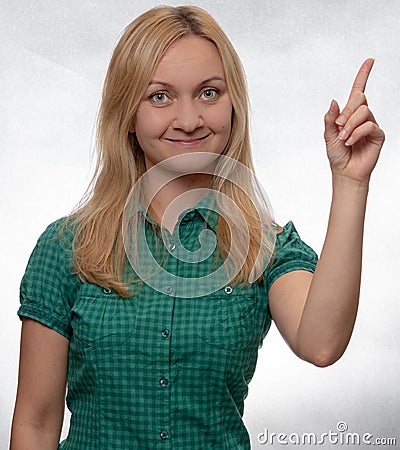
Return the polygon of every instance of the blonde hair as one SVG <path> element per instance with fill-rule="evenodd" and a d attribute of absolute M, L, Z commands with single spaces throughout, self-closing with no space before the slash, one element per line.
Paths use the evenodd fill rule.
<path fill-rule="evenodd" d="M 98 158 L 94 176 L 82 203 L 71 217 L 75 226 L 75 235 L 73 245 L 73 256 L 74 268 L 81 279 L 113 289 L 122 296 L 129 297 L 129 287 L 123 276 L 124 268 L 127 261 L 122 236 L 122 220 L 125 203 L 133 186 L 145 171 L 144 155 L 134 135 L 129 132 L 135 119 L 138 108 L 156 66 L 171 44 L 184 36 L 195 35 L 209 40 L 217 47 L 225 73 L 227 87 L 233 106 L 231 135 L 223 154 L 243 164 L 254 173 L 250 146 L 247 86 L 241 62 L 230 41 L 215 20 L 203 9 L 193 6 L 182 6 L 178 7 L 162 6 L 147 11 L 126 27 L 113 53 L 105 79 L 97 126 L 97 141 Z M 240 188 L 223 177 L 214 177 L 211 188 L 224 193 L 238 205 L 246 221 L 250 236 L 250 243 L 245 261 L 234 281 L 247 282 L 257 262 L 273 254 L 274 236 L 272 220 L 253 179 L 243 180 L 244 188 Z M 228 253 L 239 256 L 245 250 L 240 247 L 241 243 L 230 239 L 229 223 L 219 219 L 216 232 L 219 252 L 225 257 Z M 240 221 L 227 214 L 233 224 Z M 235 168 L 225 168 L 225 175 Z M 220 204 L 222 218 L 225 205 Z M 264 217 L 260 218 L 257 209 Z"/>

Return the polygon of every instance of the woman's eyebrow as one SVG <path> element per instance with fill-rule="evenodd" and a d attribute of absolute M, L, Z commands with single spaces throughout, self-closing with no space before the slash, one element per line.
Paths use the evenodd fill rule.
<path fill-rule="evenodd" d="M 215 75 L 210 77 L 205 80 L 200 82 L 198 85 L 199 86 L 206 84 L 213 81 L 220 81 L 224 83 L 226 82 L 224 77 L 223 77 L 219 75 Z M 149 84 L 149 87 L 153 85 L 159 85 L 171 88 L 173 87 L 173 85 L 167 82 L 159 80 L 151 80 Z"/>
<path fill-rule="evenodd" d="M 207 79 L 200 83 L 200 85 L 203 85 L 213 81 L 220 81 L 224 83 L 226 82 L 224 77 L 217 75 L 216 75 Z"/>

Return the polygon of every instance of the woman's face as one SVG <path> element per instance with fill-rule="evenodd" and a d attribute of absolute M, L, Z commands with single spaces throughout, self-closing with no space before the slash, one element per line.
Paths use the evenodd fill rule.
<path fill-rule="evenodd" d="M 209 152 L 219 154 L 223 151 L 229 139 L 231 131 L 232 103 L 228 94 L 222 62 L 217 49 L 213 43 L 197 36 L 187 36 L 174 43 L 167 51 L 157 66 L 137 112 L 136 120 L 132 128 L 144 153 L 147 169 L 172 156 L 196 152 Z"/>

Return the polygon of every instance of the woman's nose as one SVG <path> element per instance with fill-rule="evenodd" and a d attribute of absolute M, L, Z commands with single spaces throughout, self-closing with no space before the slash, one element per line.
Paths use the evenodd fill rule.
<path fill-rule="evenodd" d="M 180 101 L 176 104 L 175 113 L 175 117 L 172 124 L 173 128 L 177 129 L 181 129 L 187 133 L 191 133 L 204 124 L 203 118 L 201 113 L 200 108 L 193 99 L 186 99 Z"/>

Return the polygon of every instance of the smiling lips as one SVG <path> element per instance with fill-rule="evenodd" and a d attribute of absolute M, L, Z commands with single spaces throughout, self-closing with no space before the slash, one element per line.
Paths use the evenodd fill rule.
<path fill-rule="evenodd" d="M 189 139 L 174 139 L 166 138 L 167 141 L 177 145 L 179 145 L 188 147 L 195 146 L 203 142 L 210 134 L 205 135 L 207 136 L 193 138 Z"/>

